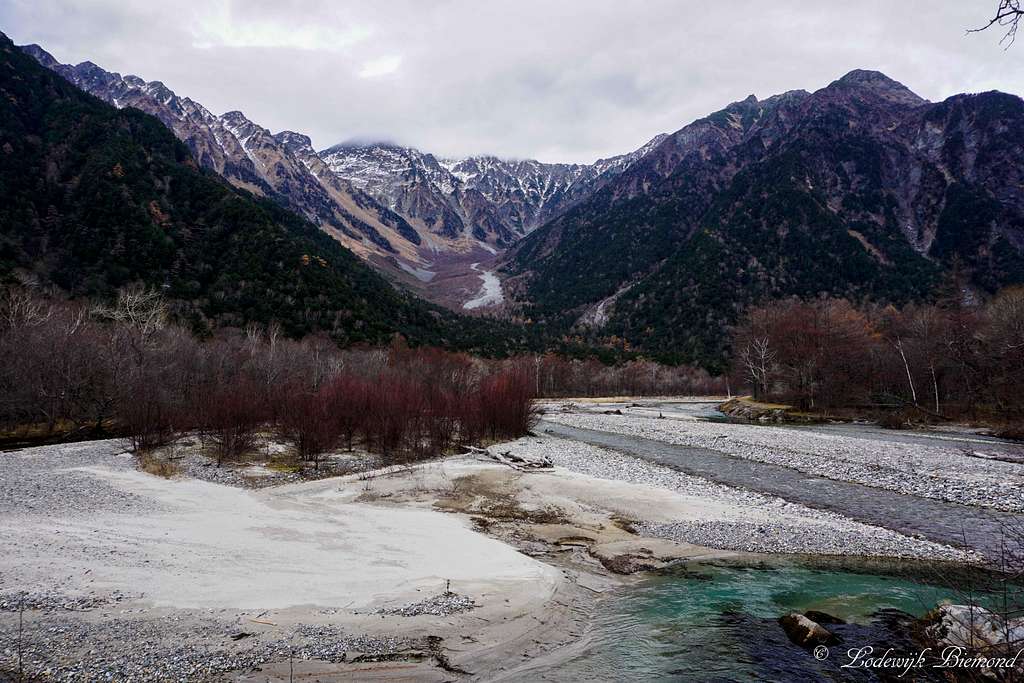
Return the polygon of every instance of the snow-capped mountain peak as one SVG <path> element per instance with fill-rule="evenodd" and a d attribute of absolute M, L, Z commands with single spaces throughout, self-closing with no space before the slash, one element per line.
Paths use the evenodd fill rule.
<path fill-rule="evenodd" d="M 322 151 L 318 154 L 336 174 L 385 203 L 388 207 L 414 220 L 422 219 L 432 225 L 443 224 L 450 227 L 460 222 L 483 240 L 492 235 L 498 245 L 508 244 L 559 214 L 624 170 L 635 160 L 660 143 L 666 136 L 659 135 L 635 152 L 587 164 L 551 164 L 529 159 L 502 159 L 489 154 L 460 158 L 439 158 L 414 148 L 379 142 L 345 142 Z"/>

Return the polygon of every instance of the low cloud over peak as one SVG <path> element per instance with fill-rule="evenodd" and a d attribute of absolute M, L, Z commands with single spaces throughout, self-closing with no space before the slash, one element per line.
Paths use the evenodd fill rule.
<path fill-rule="evenodd" d="M 705 7 L 662 0 L 633 4 L 597 1 L 482 3 L 465 0 L 355 4 L 216 0 L 208 3 L 124 3 L 119 0 L 97 0 L 86 7 L 71 0 L 9 0 L 0 7 L 0 25 L 18 43 L 38 43 L 63 62 L 93 61 L 110 70 L 159 81 L 219 112 L 236 109 L 273 130 L 296 130 L 310 135 L 318 149 L 352 138 L 396 139 L 443 156 L 480 154 L 587 162 L 635 149 L 661 131 L 672 131 L 753 91 L 765 96 L 798 88 L 816 90 L 855 68 L 881 71 L 927 99 L 940 100 L 956 92 L 997 89 L 1017 93 L 1024 92 L 1024 50 L 999 46 L 995 33 L 965 34 L 965 30 L 983 24 L 994 6 L 953 1 L 931 3 L 927 10 L 878 0 L 824 8 L 812 2 L 749 3 L 748 7 Z"/>

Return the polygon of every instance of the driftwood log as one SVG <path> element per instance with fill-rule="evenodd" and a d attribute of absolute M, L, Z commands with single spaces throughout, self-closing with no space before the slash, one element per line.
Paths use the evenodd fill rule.
<path fill-rule="evenodd" d="M 520 471 L 548 470 L 553 469 L 553 465 L 547 457 L 543 456 L 532 458 L 525 458 L 515 454 L 510 451 L 496 452 L 471 446 L 467 446 L 469 452 L 481 456 L 485 456 L 490 459 Z"/>

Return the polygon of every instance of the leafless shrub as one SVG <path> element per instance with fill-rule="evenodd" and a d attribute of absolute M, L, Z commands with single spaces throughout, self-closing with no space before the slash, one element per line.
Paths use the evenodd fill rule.
<path fill-rule="evenodd" d="M 536 423 L 537 415 L 533 403 L 535 397 L 533 388 L 526 373 L 522 369 L 513 367 L 487 377 L 481 382 L 477 396 L 477 402 L 480 407 L 482 426 L 485 434 L 491 439 L 514 438 L 527 434 Z"/>
<path fill-rule="evenodd" d="M 331 413 L 331 404 L 329 394 L 326 390 L 314 390 L 304 385 L 293 385 L 281 387 L 277 415 L 277 428 L 282 437 L 288 440 L 294 445 L 297 455 L 304 461 L 313 463 L 314 469 L 318 471 L 324 454 L 337 447 L 340 436 L 338 426 Z"/>
<path fill-rule="evenodd" d="M 373 387 L 368 381 L 349 373 L 345 372 L 336 376 L 325 389 L 324 394 L 330 408 L 340 440 L 348 451 L 352 451 L 358 434 L 366 429 L 367 414 L 370 407 L 370 398 L 373 392 Z"/>
<path fill-rule="evenodd" d="M 203 406 L 202 433 L 212 446 L 218 466 L 225 461 L 239 457 L 255 448 L 258 430 L 266 419 L 266 412 L 254 382 L 246 378 L 238 378 L 233 381 L 213 387 L 197 404 Z"/>
<path fill-rule="evenodd" d="M 119 418 L 128 435 L 133 451 L 144 453 L 171 443 L 176 437 L 174 409 L 166 388 L 156 385 L 145 374 L 131 378 L 124 388 L 118 408 Z"/>

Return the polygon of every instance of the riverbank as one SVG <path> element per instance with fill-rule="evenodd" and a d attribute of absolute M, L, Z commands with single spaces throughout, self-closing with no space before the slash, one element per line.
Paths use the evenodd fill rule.
<path fill-rule="evenodd" d="M 839 430 L 836 425 L 820 428 L 789 425 L 772 427 L 734 423 L 727 425 L 696 419 L 691 415 L 671 412 L 673 404 L 638 402 L 636 409 L 628 405 L 611 410 L 607 404 L 588 404 L 580 402 L 548 402 L 544 420 L 573 427 L 638 437 L 668 444 L 710 450 L 736 458 L 777 465 L 835 481 L 851 482 L 904 494 L 1016 513 L 1024 512 L 1024 445 L 968 435 L 938 434 L 917 437 L 900 431 L 881 435 L 878 430 Z"/>
<path fill-rule="evenodd" d="M 166 479 L 140 472 L 120 441 L 106 441 L 25 450 L 3 456 L 0 541 L 9 552 L 0 558 L 1 650 L 6 670 L 14 670 L 19 648 L 28 673 L 54 679 L 203 679 L 297 660 L 298 670 L 373 671 L 387 663 L 422 681 L 448 676 L 449 658 L 488 668 L 498 658 L 492 648 L 520 648 L 523 655 L 557 645 L 571 629 L 581 590 L 559 569 L 523 555 L 507 545 L 474 531 L 466 519 L 415 506 L 372 505 L 356 500 L 366 492 L 358 479 L 317 481 L 253 490 L 186 478 Z M 414 607 L 427 599 L 452 595 L 471 599 L 473 609 L 453 612 L 445 607 L 425 610 Z M 23 599 L 28 603 L 21 639 L 16 631 Z M 547 614 L 548 627 L 538 628 L 538 613 Z"/>
<path fill-rule="evenodd" d="M 732 397 L 718 404 L 715 408 L 730 418 L 751 422 L 780 424 L 787 423 L 805 423 L 824 422 L 826 418 L 822 416 L 796 411 L 792 406 L 781 404 L 768 403 L 754 400 L 750 397 Z"/>
<path fill-rule="evenodd" d="M 27 672 L 55 679 L 109 675 L 142 679 L 227 676 L 236 680 L 287 680 L 289 670 L 340 680 L 400 675 L 411 680 L 513 677 L 523 661 L 552 658 L 581 635 L 598 596 L 634 580 L 630 574 L 688 560 L 712 560 L 757 552 L 790 552 L 964 560 L 963 552 L 754 492 L 731 489 L 607 450 L 555 438 L 528 438 L 489 449 L 555 467 L 523 471 L 476 453 L 408 467 L 254 489 L 184 476 L 166 479 L 141 472 L 120 440 L 34 448 L 3 455 L 0 464 L 0 540 L 10 551 L 0 558 L 0 650 L 10 671 L 20 648 Z"/>

